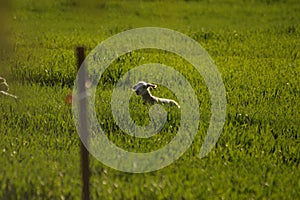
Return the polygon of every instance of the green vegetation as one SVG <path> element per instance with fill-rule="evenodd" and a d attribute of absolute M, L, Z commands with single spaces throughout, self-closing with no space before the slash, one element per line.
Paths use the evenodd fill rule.
<path fill-rule="evenodd" d="M 64 102 L 66 95 L 72 91 L 73 82 L 76 76 L 76 60 L 74 52 L 76 46 L 83 45 L 90 51 L 103 40 L 115 34 L 132 28 L 150 26 L 164 27 L 180 31 L 198 41 L 210 54 L 222 75 L 227 93 L 227 117 L 223 132 L 215 148 L 203 159 L 196 158 L 209 123 L 210 111 L 209 94 L 201 78 L 194 75 L 193 67 L 175 55 L 161 51 L 136 51 L 125 55 L 116 60 L 106 72 L 100 82 L 96 101 L 104 107 L 97 107 L 99 121 L 110 139 L 123 148 L 135 151 L 145 152 L 162 147 L 175 135 L 180 113 L 170 110 L 170 119 L 160 134 L 150 139 L 143 141 L 126 136 L 113 121 L 109 105 L 112 89 L 121 76 L 133 67 L 150 62 L 157 62 L 172 66 L 185 75 L 196 92 L 200 103 L 201 121 L 197 136 L 193 144 L 185 154 L 171 165 L 158 171 L 144 174 L 131 174 L 117 171 L 104 165 L 91 156 L 91 199 L 300 199 L 300 100 L 300 13 L 300 5 L 297 0 L 264 0 L 236 1 L 232 0 L 166 1 L 100 1 L 58 0 L 52 1 L 16 0 L 11 2 L 7 25 L 11 38 L 10 48 L 1 48 L 0 75 L 6 78 L 10 86 L 10 92 L 18 96 L 19 102 L 4 96 L 0 96 L 0 199 L 81 199 L 80 155 L 79 138 L 74 125 L 71 107 Z M 140 99 L 133 95 L 132 102 L 141 106 L 131 109 L 131 114 L 138 124 L 143 124 L 141 117 L 148 118 L 148 107 L 144 108 Z M 161 87 L 155 94 L 174 98 L 173 94 L 167 88 Z"/>

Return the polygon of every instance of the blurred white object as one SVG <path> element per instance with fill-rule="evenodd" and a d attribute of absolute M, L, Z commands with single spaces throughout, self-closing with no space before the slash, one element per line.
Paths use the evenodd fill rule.
<path fill-rule="evenodd" d="M 9 88 L 9 87 L 6 81 L 7 80 L 2 77 L 0 77 L 0 94 L 1 94 L 17 99 L 18 97 L 9 93 L 8 94 Z"/>
<path fill-rule="evenodd" d="M 151 104 L 157 103 L 160 104 L 165 104 L 174 105 L 180 108 L 179 104 L 175 101 L 170 99 L 161 98 L 153 96 L 150 91 L 150 88 L 156 89 L 157 87 L 158 86 L 151 83 L 147 83 L 143 81 L 139 81 L 137 84 L 132 87 L 132 90 L 136 92 L 136 94 L 142 96 L 142 98 L 145 102 L 149 102 Z"/>

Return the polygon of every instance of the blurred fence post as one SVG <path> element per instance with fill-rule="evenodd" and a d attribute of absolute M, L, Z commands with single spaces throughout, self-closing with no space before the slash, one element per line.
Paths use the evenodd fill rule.
<path fill-rule="evenodd" d="M 85 98 L 80 98 L 79 103 L 79 115 L 80 125 L 79 123 L 80 128 L 79 128 L 81 140 L 81 161 L 82 183 L 82 200 L 88 200 L 90 199 L 89 188 L 89 178 L 90 174 L 89 167 L 89 154 L 84 144 L 88 145 L 88 140 L 89 134 L 88 130 L 87 109 L 87 99 Z M 81 96 L 86 97 L 86 86 L 85 88 L 86 80 L 86 70 L 84 65 L 81 70 L 80 67 L 84 62 L 85 56 L 84 47 L 77 47 L 76 50 L 77 62 L 78 66 L 78 70 L 80 69 L 80 75 L 78 77 L 78 89 L 79 94 L 78 97 Z"/>

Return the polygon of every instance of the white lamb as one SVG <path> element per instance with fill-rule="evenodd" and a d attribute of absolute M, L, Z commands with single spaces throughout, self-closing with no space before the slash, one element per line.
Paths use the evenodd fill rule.
<path fill-rule="evenodd" d="M 170 99 L 161 98 L 153 96 L 150 91 L 150 88 L 156 89 L 157 87 L 158 86 L 150 83 L 147 83 L 143 81 L 139 81 L 137 84 L 132 87 L 132 90 L 136 92 L 136 94 L 142 96 L 142 99 L 146 102 L 150 103 L 151 104 L 157 103 L 160 104 L 168 104 L 174 106 L 178 106 L 176 107 L 180 108 L 179 104 L 175 101 Z"/>
<path fill-rule="evenodd" d="M 9 93 L 8 94 L 9 88 L 9 87 L 6 81 L 7 80 L 1 77 L 0 78 L 0 94 L 1 94 L 17 99 L 17 96 L 13 95 Z"/>

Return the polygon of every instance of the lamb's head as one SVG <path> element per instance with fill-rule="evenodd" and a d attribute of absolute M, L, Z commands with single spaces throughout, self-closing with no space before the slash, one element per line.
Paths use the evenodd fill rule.
<path fill-rule="evenodd" d="M 6 81 L 4 78 L 0 77 L 0 84 L 3 83 L 7 82 Z"/>
<path fill-rule="evenodd" d="M 8 84 L 7 84 L 5 79 L 1 77 L 0 78 L 0 91 L 9 91 L 9 89 Z"/>
<path fill-rule="evenodd" d="M 137 95 L 142 95 L 142 96 L 148 93 L 149 95 L 150 91 L 149 93 L 149 88 L 157 89 L 156 88 L 157 86 L 153 84 L 144 82 L 145 81 L 141 81 L 139 82 L 135 85 L 132 87 L 133 91 L 135 91 Z"/>

